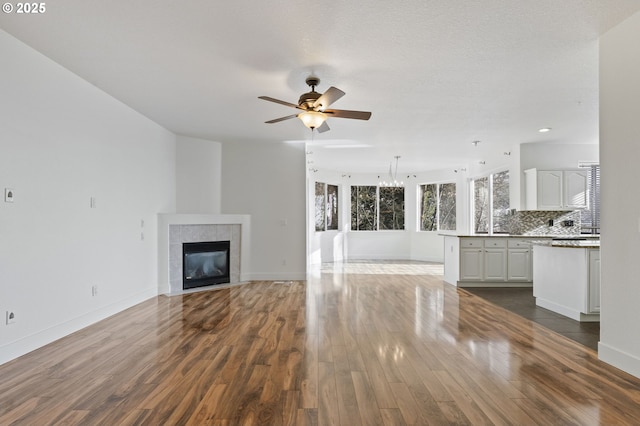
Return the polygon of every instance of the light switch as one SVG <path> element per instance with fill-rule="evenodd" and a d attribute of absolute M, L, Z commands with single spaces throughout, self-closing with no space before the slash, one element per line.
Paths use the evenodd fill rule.
<path fill-rule="evenodd" d="M 9 188 L 5 188 L 5 202 L 10 203 L 14 202 L 14 196 L 15 194 L 13 189 Z"/>

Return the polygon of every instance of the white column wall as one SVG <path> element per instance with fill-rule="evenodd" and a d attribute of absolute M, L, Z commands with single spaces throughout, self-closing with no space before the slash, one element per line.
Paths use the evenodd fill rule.
<path fill-rule="evenodd" d="M 304 144 L 279 143 L 261 143 L 224 141 L 222 147 L 223 160 L 222 169 L 222 214 L 249 214 L 251 218 L 251 273 L 248 279 L 259 280 L 297 280 L 306 278 L 306 181 Z"/>
<path fill-rule="evenodd" d="M 640 35 L 640 13 L 636 13 L 600 38 L 600 146 L 602 219 L 601 274 L 601 328 L 599 348 L 599 358 L 640 378 L 640 335 L 637 331 L 640 324 L 640 223 L 640 198 L 635 187 L 639 176 L 637 161 L 640 157 L 640 102 L 640 51 L 637 46 Z"/>
<path fill-rule="evenodd" d="M 212 141 L 178 135 L 176 151 L 176 173 L 177 213 L 195 213 L 216 214 L 220 213 L 222 148 L 220 143 Z"/>

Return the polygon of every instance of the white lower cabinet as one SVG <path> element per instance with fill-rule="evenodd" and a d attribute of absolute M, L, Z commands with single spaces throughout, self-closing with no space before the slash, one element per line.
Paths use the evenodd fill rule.
<path fill-rule="evenodd" d="M 460 280 L 473 281 L 481 281 L 483 278 L 483 266 L 484 258 L 483 253 L 484 241 L 480 238 L 462 238 L 460 244 Z"/>
<path fill-rule="evenodd" d="M 483 254 L 482 249 L 468 248 L 464 248 L 460 250 L 460 280 L 477 281 L 481 281 L 483 278 Z"/>
<path fill-rule="evenodd" d="M 588 294 L 587 313 L 591 314 L 600 313 L 601 288 L 600 255 L 600 250 L 592 249 L 588 251 L 589 272 L 588 281 Z"/>
<path fill-rule="evenodd" d="M 530 241 L 518 239 L 510 239 L 508 242 L 508 268 L 507 279 L 510 281 L 523 281 L 528 282 L 532 281 L 532 263 L 531 246 Z"/>
<path fill-rule="evenodd" d="M 483 277 L 485 281 L 505 281 L 507 278 L 507 254 L 505 248 L 487 248 L 484 252 L 484 261 L 485 269 Z"/>
<path fill-rule="evenodd" d="M 460 272 L 459 285 L 463 286 L 468 285 L 482 286 L 518 284 L 527 285 L 532 281 L 531 250 L 528 241 L 522 240 L 491 237 L 487 238 L 461 238 L 460 245 Z"/>
<path fill-rule="evenodd" d="M 531 266 L 531 249 L 508 249 L 508 270 L 507 279 L 510 281 L 532 281 Z"/>

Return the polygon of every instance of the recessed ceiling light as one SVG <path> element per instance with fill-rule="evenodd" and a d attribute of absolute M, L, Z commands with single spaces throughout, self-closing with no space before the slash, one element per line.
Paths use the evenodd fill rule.
<path fill-rule="evenodd" d="M 545 128 L 541 128 L 540 127 L 539 132 L 544 133 L 551 131 L 551 128 L 547 128 L 549 127 Z"/>

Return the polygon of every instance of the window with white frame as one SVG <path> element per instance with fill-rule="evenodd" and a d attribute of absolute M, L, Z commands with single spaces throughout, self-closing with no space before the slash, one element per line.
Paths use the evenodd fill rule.
<path fill-rule="evenodd" d="M 473 212 L 472 216 L 473 222 L 473 231 L 476 233 L 489 233 L 490 229 L 494 233 L 508 233 L 508 212 L 510 208 L 509 191 L 509 171 L 505 171 L 472 180 L 472 188 L 473 200 L 472 204 Z"/>
<path fill-rule="evenodd" d="M 322 182 L 315 182 L 315 231 L 338 230 L 338 186 L 324 183 Z"/>
<path fill-rule="evenodd" d="M 456 230 L 456 183 L 451 183 L 435 184 L 420 184 L 420 231 Z"/>
<path fill-rule="evenodd" d="M 356 231 L 363 230 L 367 231 L 384 230 L 402 230 L 405 226 L 405 214 L 404 187 L 355 186 L 351 186 L 351 230 Z"/>

